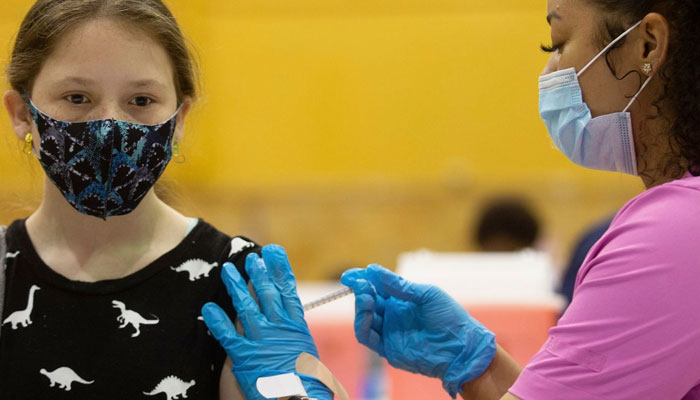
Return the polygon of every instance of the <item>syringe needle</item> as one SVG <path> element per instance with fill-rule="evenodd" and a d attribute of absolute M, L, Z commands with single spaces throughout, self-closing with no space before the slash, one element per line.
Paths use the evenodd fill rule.
<path fill-rule="evenodd" d="M 324 304 L 326 304 L 346 296 L 353 293 L 352 288 L 345 287 L 329 294 L 318 299 L 303 305 L 304 312 L 318 307 Z"/>

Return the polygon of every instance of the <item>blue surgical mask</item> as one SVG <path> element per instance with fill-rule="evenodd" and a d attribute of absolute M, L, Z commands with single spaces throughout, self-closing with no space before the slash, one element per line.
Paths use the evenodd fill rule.
<path fill-rule="evenodd" d="M 539 104 L 539 111 L 557 148 L 573 162 L 587 168 L 638 175 L 631 120 L 631 116 L 628 110 L 651 80 L 651 76 L 647 79 L 623 111 L 592 118 L 590 109 L 583 101 L 583 97 L 578 78 L 596 61 L 633 30 L 640 26 L 641 20 L 613 41 L 597 55 L 578 73 L 572 68 L 541 76 L 539 80 L 540 99 Z"/>
<path fill-rule="evenodd" d="M 84 122 L 67 122 L 54 119 L 39 110 L 30 100 L 29 107 L 40 136 L 40 148 L 39 161 L 48 177 L 52 181 L 72 207 L 84 214 L 102 218 L 127 214 L 134 210 L 163 173 L 172 156 L 172 144 L 178 111 L 165 122 L 154 125 L 145 125 L 112 119 L 95 120 Z"/>

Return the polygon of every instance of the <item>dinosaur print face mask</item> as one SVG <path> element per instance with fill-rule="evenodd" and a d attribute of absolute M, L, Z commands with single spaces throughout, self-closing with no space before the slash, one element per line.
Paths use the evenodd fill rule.
<path fill-rule="evenodd" d="M 104 219 L 108 217 L 128 214 L 134 210 L 163 173 L 172 156 L 172 142 L 179 110 L 167 121 L 154 125 L 145 125 L 112 119 L 95 120 L 84 122 L 67 122 L 54 119 L 39 110 L 30 100 L 29 107 L 40 135 L 40 150 L 39 161 L 46 174 L 73 208 L 82 213 Z"/>

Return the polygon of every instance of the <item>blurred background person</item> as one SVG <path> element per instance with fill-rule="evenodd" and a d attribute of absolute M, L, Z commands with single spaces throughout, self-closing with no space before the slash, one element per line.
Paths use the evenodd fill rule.
<path fill-rule="evenodd" d="M 612 221 L 614 215 L 605 218 L 586 228 L 579 238 L 574 247 L 569 260 L 564 270 L 558 292 L 564 296 L 566 301 L 567 306 L 572 300 L 577 275 L 580 268 L 593 245 L 601 238 L 608 229 Z"/>
<path fill-rule="evenodd" d="M 524 198 L 513 196 L 490 198 L 482 207 L 473 236 L 479 251 L 486 252 L 506 252 L 517 251 L 529 248 L 535 248 L 540 235 L 540 223 L 534 211 Z"/>

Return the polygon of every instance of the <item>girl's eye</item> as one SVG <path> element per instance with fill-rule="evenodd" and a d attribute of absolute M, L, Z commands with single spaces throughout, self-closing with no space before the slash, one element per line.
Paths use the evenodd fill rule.
<path fill-rule="evenodd" d="M 77 105 L 84 104 L 88 102 L 88 98 L 84 95 L 78 94 L 71 94 L 65 97 L 65 99 L 71 103 Z"/>
<path fill-rule="evenodd" d="M 557 52 L 561 50 L 561 45 L 553 45 L 549 46 L 542 44 L 540 47 L 543 52 L 548 53 L 552 53 Z"/>
<path fill-rule="evenodd" d="M 150 105 L 153 101 L 152 99 L 144 96 L 138 96 L 131 100 L 130 104 L 140 107 L 144 107 Z"/>

